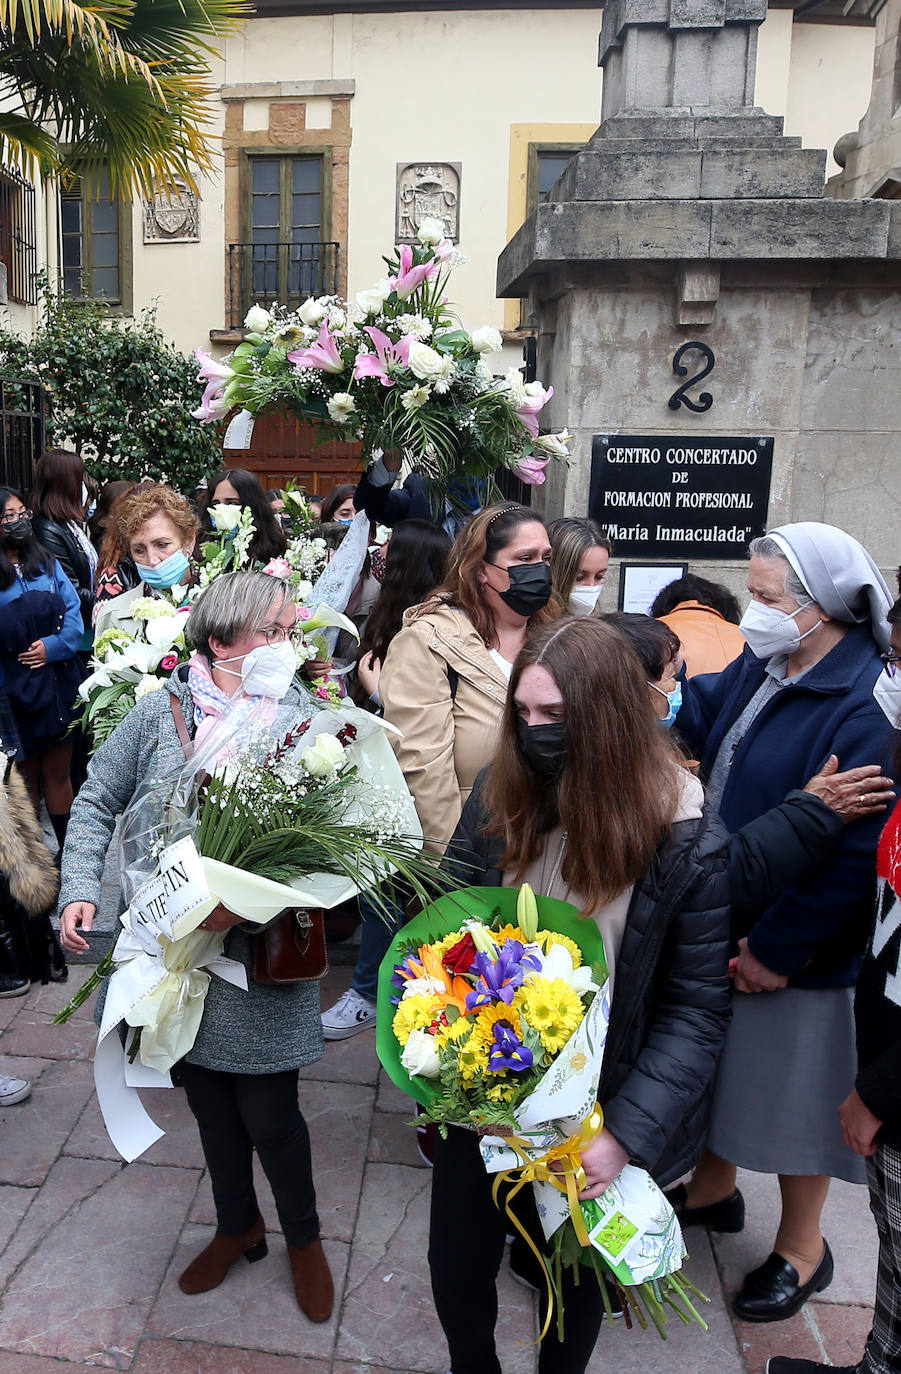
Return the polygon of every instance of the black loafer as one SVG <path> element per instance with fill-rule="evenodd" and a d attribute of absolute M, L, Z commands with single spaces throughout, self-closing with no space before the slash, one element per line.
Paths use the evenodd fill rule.
<path fill-rule="evenodd" d="M 832 1281 L 834 1269 L 833 1258 L 828 1244 L 824 1243 L 824 1253 L 817 1267 L 807 1282 L 801 1286 L 797 1270 L 786 1260 L 775 1252 L 759 1267 L 746 1275 L 741 1288 L 733 1300 L 733 1310 L 742 1320 L 754 1322 L 773 1322 L 787 1319 L 796 1314 L 811 1295 L 827 1288 Z"/>
<path fill-rule="evenodd" d="M 742 1194 L 737 1189 L 728 1197 L 716 1203 L 700 1207 L 691 1207 L 687 1205 L 687 1192 L 683 1184 L 665 1194 L 683 1228 L 694 1225 L 707 1227 L 720 1233 L 737 1233 L 743 1230 L 745 1221 L 745 1204 Z"/>

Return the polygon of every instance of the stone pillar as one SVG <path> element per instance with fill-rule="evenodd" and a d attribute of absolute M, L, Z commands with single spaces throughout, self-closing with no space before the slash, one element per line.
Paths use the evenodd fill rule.
<path fill-rule="evenodd" d="M 593 436 L 614 434 L 671 436 L 681 441 L 722 436 L 774 437 L 773 477 L 767 524 L 813 518 L 842 525 L 863 540 L 887 569 L 900 559 L 896 531 L 885 513 L 886 491 L 901 491 L 901 422 L 896 401 L 901 381 L 901 203 L 824 199 L 825 154 L 782 135 L 782 122 L 752 105 L 757 30 L 766 13 L 765 0 L 606 0 L 599 48 L 605 74 L 602 125 L 498 259 L 498 295 L 528 297 L 539 329 L 538 375 L 555 388 L 548 425 L 568 425 L 575 435 L 573 467 L 554 471 L 535 501 L 549 516 L 587 512 Z M 694 339 L 714 350 L 715 367 L 702 386 L 714 399 L 706 413 L 670 409 L 676 350 Z M 697 570 L 740 585 L 745 568 L 737 551 L 718 564 L 697 563 Z"/>
<path fill-rule="evenodd" d="M 865 197 L 901 198 L 901 0 L 883 0 L 876 19 L 874 70 L 870 104 L 856 131 L 843 136 L 836 145 L 834 155 L 842 170 L 827 183 L 826 194 L 840 198 Z"/>

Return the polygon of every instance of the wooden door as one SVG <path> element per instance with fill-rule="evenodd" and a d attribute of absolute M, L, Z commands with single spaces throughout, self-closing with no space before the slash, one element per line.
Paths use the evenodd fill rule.
<path fill-rule="evenodd" d="M 228 449 L 223 452 L 223 468 L 244 468 L 255 473 L 265 488 L 282 488 L 289 479 L 304 487 L 308 493 L 324 497 L 337 485 L 349 482 L 356 484 L 363 469 L 362 444 L 328 439 L 324 442 L 317 442 L 317 432 L 313 425 L 295 416 L 281 413 L 266 413 L 255 420 L 250 449 Z"/>

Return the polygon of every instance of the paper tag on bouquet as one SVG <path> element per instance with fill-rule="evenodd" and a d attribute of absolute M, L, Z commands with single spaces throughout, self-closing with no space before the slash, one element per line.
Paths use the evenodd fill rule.
<path fill-rule="evenodd" d="M 162 850 L 159 857 L 160 872 L 136 892 L 129 908 L 130 928 L 145 952 L 151 955 L 159 954 L 159 939 L 161 935 L 172 940 L 196 928 L 217 903 L 212 896 L 204 872 L 203 862 L 192 839 L 184 837 Z"/>
<path fill-rule="evenodd" d="M 671 1206 L 660 1189 L 646 1171 L 627 1164 L 617 1178 L 599 1198 L 581 1204 L 591 1243 L 609 1264 L 622 1284 L 633 1285 L 662 1278 L 681 1268 L 686 1251 L 679 1223 Z"/>

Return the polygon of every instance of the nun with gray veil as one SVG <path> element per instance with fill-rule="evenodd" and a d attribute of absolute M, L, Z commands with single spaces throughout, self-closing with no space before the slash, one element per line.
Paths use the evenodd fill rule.
<path fill-rule="evenodd" d="M 788 1319 L 833 1279 L 833 1258 L 819 1222 L 832 1177 L 864 1183 L 864 1162 L 843 1144 L 837 1109 L 854 1087 L 856 1068 L 852 1004 L 854 983 L 871 922 L 875 856 L 882 816 L 877 813 L 846 828 L 830 863 L 733 930 L 733 1015 L 714 1091 L 708 1147 L 692 1179 L 671 1197 L 683 1222 L 735 1233 L 744 1227 L 745 1202 L 735 1183 L 737 1167 L 778 1176 L 783 1207 L 771 1248 L 746 1275 L 733 1303 L 744 1320 L 770 1322 Z M 834 756 L 837 769 L 875 763 L 891 776 L 891 745 L 898 706 L 888 700 L 881 656 L 889 649 L 891 596 L 872 558 L 856 539 L 835 526 L 806 521 L 777 528 L 751 543 L 747 582 L 751 600 L 740 625 L 747 643 L 742 655 L 721 673 L 687 680 L 677 728 L 701 761 L 701 779 L 730 831 L 735 832 L 785 801 Z M 768 838 L 763 820 L 758 838 L 765 854 Z"/>

